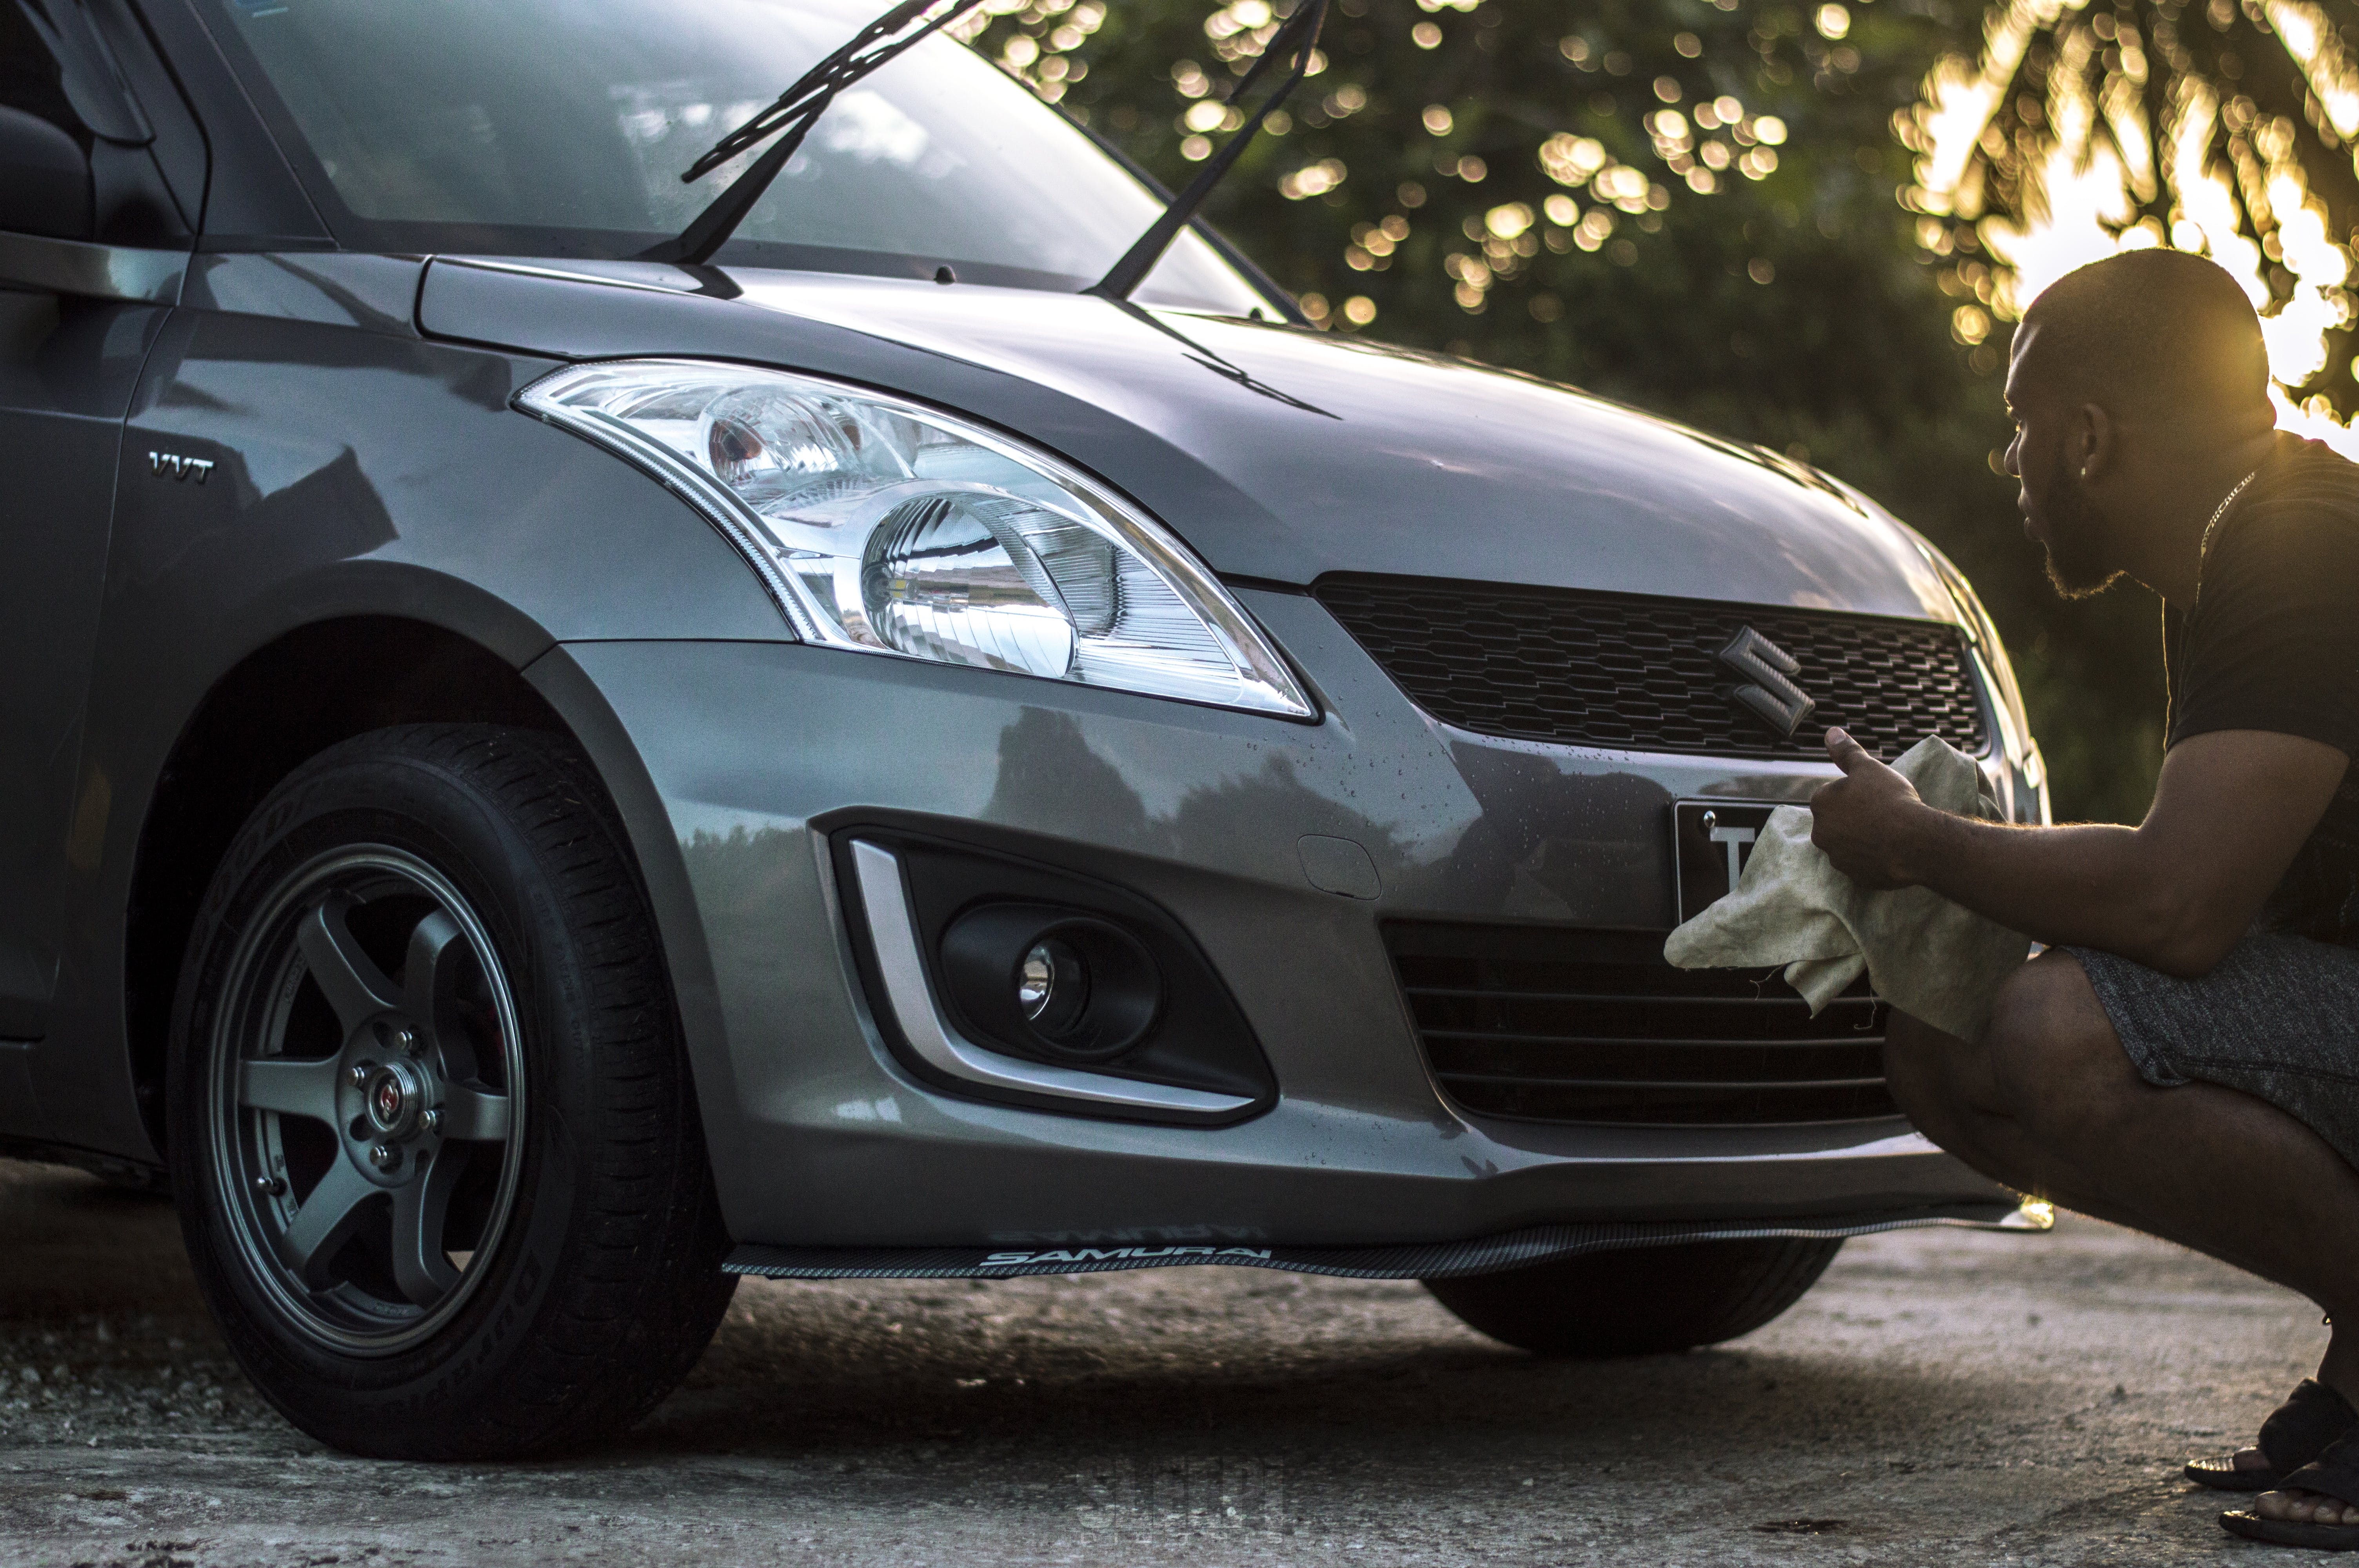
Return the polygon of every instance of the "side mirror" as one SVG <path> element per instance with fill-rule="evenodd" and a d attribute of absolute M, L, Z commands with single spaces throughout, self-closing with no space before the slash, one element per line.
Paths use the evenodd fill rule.
<path fill-rule="evenodd" d="M 92 236 L 94 222 L 92 168 L 86 152 L 64 131 L 44 119 L 0 105 L 0 231 L 87 241 Z"/>

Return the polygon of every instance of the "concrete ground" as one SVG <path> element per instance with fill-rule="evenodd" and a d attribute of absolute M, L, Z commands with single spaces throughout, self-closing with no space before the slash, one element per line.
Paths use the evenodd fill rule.
<path fill-rule="evenodd" d="M 2209 1260 L 2093 1222 L 2068 1218 L 2049 1237 L 1925 1230 L 1854 1241 L 1799 1307 L 1766 1329 L 1718 1350 L 1607 1364 L 1544 1364 L 1474 1336 L 1409 1283 L 1355 1283 L 1223 1268 L 997 1282 L 747 1283 L 690 1384 L 606 1452 L 564 1464 L 430 1466 L 345 1459 L 287 1427 L 248 1388 L 197 1302 L 169 1206 L 53 1168 L 0 1162 L 0 1564 L 223 1565 L 625 1563 L 1032 1564 L 1266 1563 L 2125 1565 L 2308 1560 L 2228 1539 L 2212 1521 L 2221 1501 L 2176 1479 L 2183 1457 L 2245 1441 L 2323 1344 L 2314 1309 Z"/>

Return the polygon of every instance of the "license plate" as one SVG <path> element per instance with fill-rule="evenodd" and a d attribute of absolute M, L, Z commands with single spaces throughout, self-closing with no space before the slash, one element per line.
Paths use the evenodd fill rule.
<path fill-rule="evenodd" d="M 1674 804 L 1673 824 L 1679 919 L 1682 924 L 1732 891 L 1774 807 L 1770 804 L 1684 801 Z"/>

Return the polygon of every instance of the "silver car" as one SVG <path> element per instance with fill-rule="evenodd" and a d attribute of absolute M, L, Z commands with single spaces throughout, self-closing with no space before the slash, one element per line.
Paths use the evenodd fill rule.
<path fill-rule="evenodd" d="M 1164 211 L 1164 197 L 1064 117 L 946 36 L 834 90 L 717 242 L 700 215 L 783 140 L 680 174 L 866 20 L 832 0 L 538 0 L 384 6 L 359 0 L 25 0 L 0 18 L 0 1130 L 8 1150 L 172 1187 L 201 1285 L 255 1382 L 306 1431 L 367 1454 L 490 1456 L 589 1442 L 644 1412 L 699 1356 L 740 1276 L 986 1278 L 1209 1262 L 1420 1281 L 1475 1327 L 1540 1353 L 1609 1356 L 1736 1336 L 1790 1305 L 1849 1235 L 1912 1224 L 2011 1222 L 2017 1202 L 1917 1137 L 1882 1086 L 1879 1000 L 1861 989 L 1815 1018 L 1775 974 L 1673 970 L 1663 935 L 1726 889 L 1765 814 L 1832 776 L 1814 735 L 1836 722 L 1887 754 L 1935 732 L 1973 755 L 2015 819 L 2045 819 L 2043 773 L 1998 639 L 1958 572 L 1875 503 L 1801 465 L 1540 382 L 1317 329 L 1216 234 L 1190 225 L 1123 288 L 1093 287 Z"/>

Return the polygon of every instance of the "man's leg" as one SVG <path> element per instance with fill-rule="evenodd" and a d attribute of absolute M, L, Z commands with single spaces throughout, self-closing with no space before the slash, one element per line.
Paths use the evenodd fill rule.
<path fill-rule="evenodd" d="M 1980 1171 L 2021 1191 L 2201 1250 L 2310 1297 L 2337 1323 L 2317 1377 L 2359 1406 L 2359 1250 L 2319 1241 L 2359 1233 L 2359 1173 L 2295 1118 L 2248 1094 L 2205 1083 L 2162 1089 L 2144 1082 L 2128 1058 L 2078 961 L 2060 951 L 2036 958 L 2004 988 L 1984 1040 L 1972 1045 L 1899 1015 L 1886 1041 L 1886 1072 L 1895 1098 L 1926 1135 Z M 2280 1492 L 2266 1496 L 2260 1508 L 2274 1517 L 2359 1522 L 2359 1509 Z"/>

